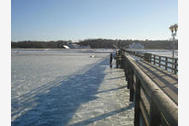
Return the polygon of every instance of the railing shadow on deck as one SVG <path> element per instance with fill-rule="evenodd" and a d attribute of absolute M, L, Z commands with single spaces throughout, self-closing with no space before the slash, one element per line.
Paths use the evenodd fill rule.
<path fill-rule="evenodd" d="M 108 78 L 107 79 L 107 80 L 111 80 L 118 79 L 125 78 L 125 76 L 118 76 L 120 77 Z"/>
<path fill-rule="evenodd" d="M 129 106 L 116 110 L 103 114 L 96 117 L 90 118 L 86 120 L 82 121 L 79 122 L 74 124 L 68 126 L 84 126 L 97 121 L 102 120 L 110 116 L 112 116 L 121 112 L 126 111 L 133 108 L 134 106 L 134 104 L 130 103 Z"/>
<path fill-rule="evenodd" d="M 72 117 L 81 104 L 86 103 L 92 100 L 96 99 L 95 93 L 96 94 L 101 83 L 104 79 L 105 74 L 104 71 L 108 63 L 108 59 L 106 57 L 106 59 L 95 65 L 90 69 L 84 73 L 75 75 L 67 80 L 62 80 L 60 85 L 56 85 L 53 87 L 47 88 L 45 89 L 49 91 L 46 93 L 40 93 L 31 98 L 35 100 L 32 102 L 26 100 L 26 103 L 22 103 L 25 105 L 25 108 L 30 109 L 20 116 L 13 121 L 11 123 L 12 126 L 42 126 L 40 125 L 52 126 L 67 125 L 69 121 Z M 18 104 L 14 101 L 11 102 L 15 102 L 11 104 Z M 34 92 L 37 93 L 39 92 Z"/>
<path fill-rule="evenodd" d="M 97 93 L 99 94 L 100 93 L 105 93 L 113 91 L 116 91 L 120 89 L 124 89 L 125 88 L 126 90 L 127 86 L 121 86 L 121 87 L 109 89 L 107 90 L 98 91 Z"/>

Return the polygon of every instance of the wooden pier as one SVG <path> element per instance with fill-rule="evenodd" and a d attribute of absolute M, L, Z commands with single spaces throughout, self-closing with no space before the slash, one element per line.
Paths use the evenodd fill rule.
<path fill-rule="evenodd" d="M 130 90 L 130 101 L 133 101 L 135 104 L 135 108 L 134 125 L 137 126 L 143 125 L 141 126 L 177 126 L 178 124 L 178 78 L 177 74 L 178 70 L 178 58 L 170 58 L 168 57 L 155 55 L 147 53 L 142 53 L 124 50 L 125 49 L 120 49 L 120 54 L 122 58 L 121 61 L 121 68 L 124 69 L 126 78 L 128 84 L 127 88 L 131 89 Z"/>

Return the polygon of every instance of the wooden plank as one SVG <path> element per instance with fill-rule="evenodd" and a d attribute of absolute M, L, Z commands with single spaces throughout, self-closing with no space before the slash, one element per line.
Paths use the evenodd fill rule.
<path fill-rule="evenodd" d="M 140 97 L 142 103 L 143 103 L 144 106 L 147 112 L 148 116 L 150 115 L 150 100 L 147 95 L 144 91 L 144 90 L 141 86 L 140 95 L 141 99 Z"/>
<path fill-rule="evenodd" d="M 160 111 L 158 110 L 157 106 L 153 100 L 155 100 L 153 98 L 153 94 L 151 98 L 150 109 L 150 126 L 158 126 L 161 124 L 160 120 L 161 122 L 160 118 L 161 119 Z"/>
<path fill-rule="evenodd" d="M 129 100 L 132 101 L 133 101 L 134 96 L 134 92 L 133 79 L 133 72 L 131 68 L 127 69 L 129 70 L 128 77 L 128 81 L 130 92 L 130 96 Z"/>
<path fill-rule="evenodd" d="M 142 102 L 140 100 L 139 104 L 141 112 L 142 115 L 146 126 L 150 126 L 149 122 L 150 122 L 147 112 L 145 109 L 145 108 Z"/>
<path fill-rule="evenodd" d="M 136 79 L 136 83 L 135 87 L 136 85 L 135 98 L 135 109 L 134 122 L 134 126 L 139 126 L 140 122 L 139 123 L 140 119 L 140 108 L 139 104 L 140 98 L 140 85 L 141 87 L 140 81 L 137 77 Z"/>

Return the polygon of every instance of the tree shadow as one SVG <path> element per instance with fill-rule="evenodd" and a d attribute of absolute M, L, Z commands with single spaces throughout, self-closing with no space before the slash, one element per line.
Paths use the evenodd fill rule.
<path fill-rule="evenodd" d="M 47 126 L 63 126 L 67 125 L 69 121 L 72 117 L 78 108 L 81 104 L 86 103 L 97 98 L 95 95 L 96 94 L 101 83 L 104 79 L 105 74 L 104 71 L 107 66 L 108 62 L 108 57 L 97 64 L 95 65 L 87 71 L 83 73 L 73 75 L 66 80 L 64 80 L 60 81 L 60 77 L 58 77 L 58 83 L 60 84 L 55 84 L 55 86 L 51 86 L 49 87 L 49 83 L 48 86 L 49 88 L 43 87 L 39 88 L 44 91 L 42 92 L 41 93 L 38 89 L 34 91 L 36 95 L 29 97 L 30 94 L 25 95 L 31 99 L 31 100 L 27 99 L 22 104 L 24 108 L 24 109 L 28 109 L 27 111 L 13 121 L 11 123 L 12 126 L 42 126 L 40 125 Z M 14 104 L 18 104 L 15 100 L 11 103 Z"/>

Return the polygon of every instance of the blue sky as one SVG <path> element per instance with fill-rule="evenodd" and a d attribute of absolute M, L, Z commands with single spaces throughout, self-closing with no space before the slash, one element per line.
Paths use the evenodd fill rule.
<path fill-rule="evenodd" d="M 169 26 L 173 24 L 178 23 L 178 5 L 177 0 L 11 0 L 11 41 L 30 40 L 71 40 L 75 41 L 92 38 L 119 39 L 136 39 L 145 40 L 143 39 L 162 40 L 169 39 L 171 34 L 169 30 Z"/>

